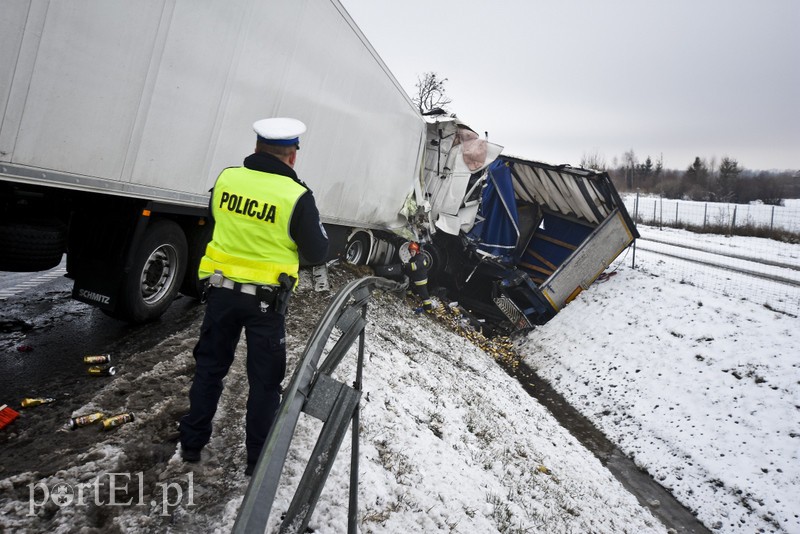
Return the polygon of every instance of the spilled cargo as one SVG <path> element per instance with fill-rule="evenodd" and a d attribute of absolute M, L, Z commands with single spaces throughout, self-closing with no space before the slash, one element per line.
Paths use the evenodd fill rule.
<path fill-rule="evenodd" d="M 96 365 L 110 363 L 111 361 L 111 354 L 102 354 L 100 355 L 88 355 L 83 357 L 83 361 L 85 364 Z"/>
<path fill-rule="evenodd" d="M 92 376 L 112 376 L 116 374 L 116 368 L 112 366 L 92 366 L 87 369 L 87 373 Z"/>
<path fill-rule="evenodd" d="M 33 407 L 45 404 L 49 404 L 55 402 L 56 398 L 25 398 L 21 401 L 20 406 L 24 408 Z"/>
<path fill-rule="evenodd" d="M 135 420 L 135 415 L 131 412 L 127 412 L 119 414 L 113 416 L 102 420 L 102 430 L 107 431 Z"/>
<path fill-rule="evenodd" d="M 80 416 L 76 417 L 69 420 L 68 426 L 72 431 L 78 428 L 87 426 L 100 421 L 105 417 L 105 414 L 101 412 L 97 412 L 93 413 Z"/>

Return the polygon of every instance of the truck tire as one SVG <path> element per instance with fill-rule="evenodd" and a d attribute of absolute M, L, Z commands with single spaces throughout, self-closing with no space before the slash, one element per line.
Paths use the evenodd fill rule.
<path fill-rule="evenodd" d="M 200 281 L 198 277 L 198 270 L 201 259 L 205 253 L 206 245 L 211 239 L 213 231 L 213 224 L 206 224 L 188 236 L 188 257 L 187 268 L 180 288 L 180 292 L 185 295 L 192 298 L 201 298 L 206 281 Z"/>
<path fill-rule="evenodd" d="M 356 265 L 363 265 L 367 262 L 370 250 L 370 236 L 365 232 L 357 232 L 348 239 L 345 251 L 345 260 L 349 263 Z"/>
<path fill-rule="evenodd" d="M 36 222 L 4 224 L 0 225 L 0 271 L 23 272 L 33 272 L 47 270 L 57 266 L 60 262 L 65 251 L 66 235 L 66 226 L 58 221 L 42 221 Z"/>
<path fill-rule="evenodd" d="M 150 223 L 136 250 L 131 269 L 124 280 L 118 304 L 110 316 L 135 323 L 141 323 L 156 319 L 164 313 L 176 296 L 185 274 L 187 262 L 187 243 L 185 235 L 179 225 L 170 220 L 161 220 Z"/>
<path fill-rule="evenodd" d="M 433 244 L 426 244 L 422 250 L 422 254 L 425 255 L 428 261 L 428 279 L 431 284 L 435 284 L 439 282 L 439 278 L 443 275 L 446 262 L 446 257 L 443 251 Z"/>

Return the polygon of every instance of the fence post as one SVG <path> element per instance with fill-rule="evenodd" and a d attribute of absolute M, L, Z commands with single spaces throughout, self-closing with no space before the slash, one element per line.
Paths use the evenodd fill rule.
<path fill-rule="evenodd" d="M 703 229 L 705 229 L 707 220 L 707 213 L 708 205 L 706 202 L 704 205 L 704 211 L 703 226 L 702 224 Z"/>
<path fill-rule="evenodd" d="M 729 233 L 729 237 L 733 235 L 733 232 L 736 225 L 736 221 L 737 207 L 738 206 L 734 205 L 734 208 L 730 226 Z"/>
<path fill-rule="evenodd" d="M 772 232 L 774 223 L 775 206 L 773 205 L 771 210 L 771 214 L 770 229 Z"/>
<path fill-rule="evenodd" d="M 637 221 L 638 217 L 637 215 L 638 211 L 639 195 L 639 191 L 637 190 L 634 206 L 634 226 L 638 225 Z M 634 239 L 632 246 L 633 250 L 631 268 L 635 269 L 636 242 Z"/>
<path fill-rule="evenodd" d="M 659 198 L 659 229 L 663 231 L 663 195 L 660 195 Z"/>
<path fill-rule="evenodd" d="M 679 205 L 679 201 L 676 201 L 675 221 L 675 226 L 678 227 L 679 227 L 679 217 L 678 213 Z"/>

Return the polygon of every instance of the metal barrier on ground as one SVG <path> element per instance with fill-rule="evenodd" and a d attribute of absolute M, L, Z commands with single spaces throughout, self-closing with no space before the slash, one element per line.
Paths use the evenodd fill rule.
<path fill-rule="evenodd" d="M 377 277 L 367 277 L 349 283 L 336 294 L 311 336 L 289 386 L 286 390 L 276 418 L 246 492 L 233 529 L 236 534 L 263 533 L 266 529 L 288 452 L 301 411 L 324 422 L 313 452 L 280 527 L 280 532 L 304 532 L 308 524 L 345 435 L 352 420 L 352 451 L 350 473 L 350 495 L 348 517 L 348 533 L 357 532 L 358 447 L 359 405 L 363 363 L 367 304 L 374 290 L 404 291 L 406 284 Z M 357 338 L 359 342 L 355 382 L 351 387 L 338 381 L 331 376 Z M 335 327 L 341 334 L 321 365 L 317 364 Z"/>

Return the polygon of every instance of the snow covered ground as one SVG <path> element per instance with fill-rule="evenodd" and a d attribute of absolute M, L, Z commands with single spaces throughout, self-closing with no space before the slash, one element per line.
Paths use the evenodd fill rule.
<path fill-rule="evenodd" d="M 623 266 L 607 282 L 595 284 L 547 324 L 530 334 L 521 348 L 530 364 L 627 454 L 695 512 L 706 526 L 720 532 L 800 532 L 800 320 L 794 316 L 773 312 L 749 294 L 716 294 L 682 282 L 672 276 L 672 260 L 638 251 L 636 271 Z M 692 236 L 693 243 L 714 242 L 714 237 Z M 798 245 L 778 245 L 799 252 Z"/>
<path fill-rule="evenodd" d="M 628 454 L 687 505 L 707 527 L 718 533 L 800 533 L 800 363 L 798 359 L 800 320 L 732 295 L 716 294 L 671 278 L 669 261 L 641 251 L 634 271 L 627 260 L 612 267 L 615 275 L 585 291 L 550 322 L 516 341 L 523 357 Z M 667 532 L 665 528 L 535 400 L 488 355 L 429 316 L 414 315 L 410 305 L 392 294 L 378 293 L 369 308 L 361 419 L 361 449 L 359 529 L 363 532 L 596 532 Z M 243 474 L 243 410 L 246 387 L 242 351 L 226 382 L 213 437 L 199 466 L 180 461 L 173 423 L 186 407 L 192 367 L 191 351 L 199 323 L 137 357 L 137 366 L 120 364 L 118 375 L 73 415 L 101 408 L 117 410 L 147 408 L 135 421 L 94 439 L 90 448 L 57 451 L 67 467 L 15 474 L 0 480 L 0 531 L 228 532 L 232 526 L 248 480 Z M 346 438 L 309 526 L 318 534 L 346 531 L 350 448 Z M 328 299 L 312 292 L 306 272 L 287 323 L 292 358 L 297 358 Z M 302 416 L 272 513 L 286 510 L 321 423 Z M 331 272 L 334 290 L 354 276 L 340 267 Z M 340 368 L 343 382 L 352 380 L 354 358 L 348 357 Z M 18 427 L 20 435 L 42 429 Z M 129 474 L 117 477 L 115 492 L 109 474 Z M 60 428 L 41 438 L 57 438 Z M 116 506 L 108 503 L 116 492 Z"/>

